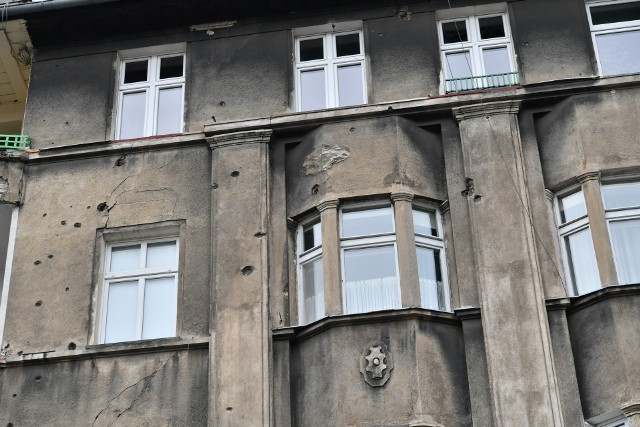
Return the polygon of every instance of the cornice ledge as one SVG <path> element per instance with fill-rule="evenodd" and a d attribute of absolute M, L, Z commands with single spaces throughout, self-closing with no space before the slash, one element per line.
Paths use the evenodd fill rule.
<path fill-rule="evenodd" d="M 258 130 L 241 131 L 210 136 L 206 138 L 207 141 L 211 150 L 213 150 L 230 146 L 253 144 L 268 143 L 272 140 L 273 133 L 273 129 L 256 129 Z"/>
<path fill-rule="evenodd" d="M 590 171 L 578 176 L 577 177 L 578 181 L 582 184 L 588 181 L 594 180 L 596 181 L 600 180 L 601 175 L 600 171 Z"/>
<path fill-rule="evenodd" d="M 456 120 L 460 122 L 464 120 L 483 117 L 487 117 L 495 115 L 516 114 L 519 112 L 521 104 L 521 100 L 508 100 L 506 101 L 500 101 L 481 103 L 452 108 L 452 111 Z"/>
<path fill-rule="evenodd" d="M 561 310 L 565 310 L 571 306 L 571 299 L 569 298 L 559 297 L 561 298 L 551 298 L 546 300 L 545 303 L 547 311 Z"/>
<path fill-rule="evenodd" d="M 462 321 L 466 320 L 477 319 L 481 319 L 481 309 L 478 307 L 464 307 L 462 308 L 454 309 L 454 312 L 457 318 Z"/>

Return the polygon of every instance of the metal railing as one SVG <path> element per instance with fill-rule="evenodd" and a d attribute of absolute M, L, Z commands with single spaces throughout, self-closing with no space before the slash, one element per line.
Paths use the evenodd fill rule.
<path fill-rule="evenodd" d="M 24 150 L 29 148 L 30 142 L 28 135 L 14 135 L 0 134 L 0 149 L 11 149 Z"/>
<path fill-rule="evenodd" d="M 446 93 L 463 92 L 481 89 L 513 86 L 519 84 L 519 77 L 517 72 L 512 72 L 510 73 L 496 74 L 480 76 L 476 76 L 452 79 L 445 80 L 445 85 Z"/>

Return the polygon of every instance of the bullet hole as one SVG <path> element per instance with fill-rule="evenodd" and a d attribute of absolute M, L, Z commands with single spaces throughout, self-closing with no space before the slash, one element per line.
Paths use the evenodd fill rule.
<path fill-rule="evenodd" d="M 41 261 L 40 260 L 36 260 L 34 263 L 35 266 L 36 264 L 36 266 L 41 264 Z"/>
<path fill-rule="evenodd" d="M 266 233 L 264 232 L 258 232 L 254 234 L 254 237 L 258 237 L 258 238 L 266 236 Z"/>
<path fill-rule="evenodd" d="M 6 427 L 13 427 L 13 424 L 10 422 L 9 422 Z"/>
<path fill-rule="evenodd" d="M 377 35 L 378 37 L 382 37 L 383 35 L 383 33 L 378 33 Z"/>
<path fill-rule="evenodd" d="M 212 115 L 211 118 L 213 121 L 214 122 L 216 122 L 216 119 L 214 115 Z"/>
<path fill-rule="evenodd" d="M 73 208 L 73 206 L 71 205 L 68 207 Z"/>
<path fill-rule="evenodd" d="M 524 45 L 525 46 L 529 46 L 529 42 L 525 42 Z"/>
<path fill-rule="evenodd" d="M 47 213 L 45 213 L 41 216 L 46 217 L 47 215 Z"/>
<path fill-rule="evenodd" d="M 17 354 L 18 356 L 22 356 L 23 352 L 24 351 L 18 351 Z"/>
<path fill-rule="evenodd" d="M 42 377 L 39 375 L 35 377 L 35 381 L 37 382 L 41 382 L 42 381 Z"/>
<path fill-rule="evenodd" d="M 47 259 L 52 259 L 54 256 L 51 254 L 50 253 L 47 257 L 49 258 Z"/>
<path fill-rule="evenodd" d="M 319 185 L 317 184 L 313 186 L 311 191 L 312 195 L 314 195 L 318 194 L 319 190 Z"/>
<path fill-rule="evenodd" d="M 231 172 L 230 176 L 233 177 L 237 177 L 241 174 L 240 173 L 239 171 L 235 171 Z"/>
<path fill-rule="evenodd" d="M 68 345 L 68 349 L 71 350 L 76 350 L 76 346 L 77 347 L 75 343 L 74 342 L 70 342 Z"/>
<path fill-rule="evenodd" d="M 254 267 L 252 266 L 244 266 L 241 271 L 243 275 L 247 276 L 253 273 L 254 269 Z"/>
<path fill-rule="evenodd" d="M 212 186 L 213 189 L 217 189 L 218 188 L 218 184 L 217 183 L 213 183 Z"/>
<path fill-rule="evenodd" d="M 115 166 L 123 166 L 126 162 L 126 156 L 122 156 L 118 158 L 115 163 Z"/>
<path fill-rule="evenodd" d="M 11 395 L 13 396 L 11 397 L 17 397 L 17 394 L 15 393 Z"/>
<path fill-rule="evenodd" d="M 41 302 L 40 300 L 36 302 L 35 305 L 36 307 L 40 307 L 42 304 L 42 300 Z"/>
<path fill-rule="evenodd" d="M 388 110 L 393 110 L 393 108 L 394 107 L 390 106 L 389 105 Z"/>
<path fill-rule="evenodd" d="M 219 104 L 221 106 L 225 106 L 226 104 L 226 102 L 224 101 L 220 101 Z"/>
<path fill-rule="evenodd" d="M 65 220 L 62 220 L 61 223 L 61 225 L 66 225 L 67 224 Z"/>
<path fill-rule="evenodd" d="M 473 200 L 475 201 L 473 202 L 480 202 L 482 198 L 482 196 L 480 195 L 475 195 Z"/>
<path fill-rule="evenodd" d="M 97 205 L 97 210 L 101 212 L 105 210 L 107 208 L 107 204 L 106 202 L 102 202 Z"/>
<path fill-rule="evenodd" d="M 65 291 L 67 291 L 68 292 L 70 288 L 69 287 L 65 287 Z"/>
<path fill-rule="evenodd" d="M 228 411 L 232 411 L 234 409 L 231 407 L 226 407 L 227 412 Z"/>
<path fill-rule="evenodd" d="M 76 222 L 75 224 L 74 222 L 74 227 L 77 228 L 81 228 L 82 224 L 78 222 Z"/>
<path fill-rule="evenodd" d="M 355 127 L 351 127 L 350 130 L 350 132 L 353 132 L 357 129 Z"/>
<path fill-rule="evenodd" d="M 90 209 L 91 207 L 92 206 L 87 206 L 87 209 Z"/>
<path fill-rule="evenodd" d="M 65 125 L 69 125 L 69 124 L 68 120 L 66 123 L 65 121 Z"/>
<path fill-rule="evenodd" d="M 611 90 L 611 93 L 614 94 L 617 92 L 615 90 Z"/>
<path fill-rule="evenodd" d="M 488 120 L 489 118 L 489 116 L 484 117 Z"/>

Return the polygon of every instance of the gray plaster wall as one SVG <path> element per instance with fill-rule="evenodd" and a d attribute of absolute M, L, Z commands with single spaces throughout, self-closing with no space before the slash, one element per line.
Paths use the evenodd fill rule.
<path fill-rule="evenodd" d="M 554 106 L 548 114 L 537 120 L 536 129 L 546 187 L 555 190 L 569 181 L 576 183 L 573 178 L 589 171 L 598 170 L 618 173 L 626 171 L 632 172 L 637 171 L 640 163 L 640 142 L 637 137 L 640 132 L 640 123 L 637 119 L 640 115 L 640 89 L 630 88 L 572 96 Z"/>
<path fill-rule="evenodd" d="M 640 335 L 637 328 L 640 323 L 640 295 L 627 295 L 626 296 L 609 298 L 581 308 L 568 314 L 568 320 L 580 394 L 585 419 L 622 407 L 628 403 L 640 400 Z"/>
<path fill-rule="evenodd" d="M 376 323 L 333 328 L 293 345 L 291 367 L 293 422 L 294 426 L 354 425 L 363 426 L 406 425 L 416 422 L 436 422 L 446 426 L 472 426 L 462 333 L 460 326 L 424 320 L 400 320 L 387 323 Z M 384 341 L 393 357 L 394 367 L 387 383 L 381 387 L 372 387 L 365 382 L 359 370 L 360 356 L 371 346 Z"/>
<path fill-rule="evenodd" d="M 173 220 L 185 220 L 185 234 L 181 243 L 184 250 L 184 269 L 181 273 L 179 306 L 183 315 L 177 320 L 182 338 L 208 336 L 210 224 L 210 154 L 207 147 L 203 146 L 123 155 L 117 154 L 71 161 L 31 165 L 28 172 L 29 180 L 19 218 L 3 346 L 9 343 L 14 355 L 19 351 L 26 353 L 66 349 L 71 341 L 79 347 L 88 344 L 96 316 L 92 302 L 102 281 L 96 272 L 101 262 L 100 254 L 95 252 L 98 229 L 156 223 Z M 104 210 L 96 209 L 105 202 Z"/>
<path fill-rule="evenodd" d="M 105 426 L 113 425 L 186 426 L 207 425 L 208 371 L 207 349 L 194 350 L 123 356 L 107 357 L 22 366 L 0 369 L 0 424 L 20 426 Z"/>

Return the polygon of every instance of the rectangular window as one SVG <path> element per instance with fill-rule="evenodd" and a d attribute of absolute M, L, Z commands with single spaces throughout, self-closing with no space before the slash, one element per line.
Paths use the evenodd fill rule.
<path fill-rule="evenodd" d="M 443 311 L 448 311 L 448 298 L 446 286 L 444 262 L 445 262 L 443 254 L 444 248 L 438 217 L 435 211 L 425 210 L 414 208 L 413 213 L 413 219 L 418 267 L 421 307 L 429 309 Z"/>
<path fill-rule="evenodd" d="M 640 55 L 638 55 L 638 46 L 640 46 L 640 1 L 604 1 L 587 3 L 588 14 L 594 47 L 598 60 L 600 74 L 604 76 L 634 73 L 640 72 Z"/>
<path fill-rule="evenodd" d="M 177 134 L 183 132 L 183 114 L 185 75 L 185 53 L 175 52 L 156 55 L 130 57 L 133 53 L 121 52 L 122 60 L 120 66 L 116 135 L 115 139 L 129 139 L 157 135 Z"/>
<path fill-rule="evenodd" d="M 107 343 L 159 338 L 176 336 L 177 305 L 178 255 L 178 238 L 173 238 L 111 244 L 107 246 L 104 269 L 100 342 Z"/>
<path fill-rule="evenodd" d="M 439 21 L 438 26 L 446 93 L 496 87 L 510 86 L 519 84 L 512 47 L 507 16 L 505 13 L 477 16 L 469 16 Z"/>
<path fill-rule="evenodd" d="M 298 111 L 306 111 L 357 105 L 366 103 L 366 84 L 364 64 L 364 52 L 363 33 L 360 29 L 348 31 L 334 31 L 318 34 L 299 36 L 295 38 L 296 87 Z"/>
<path fill-rule="evenodd" d="M 317 219 L 299 227 L 298 234 L 298 308 L 300 324 L 309 324 L 325 316 L 324 293 L 323 260 L 322 257 L 322 243 L 321 222 Z"/>

